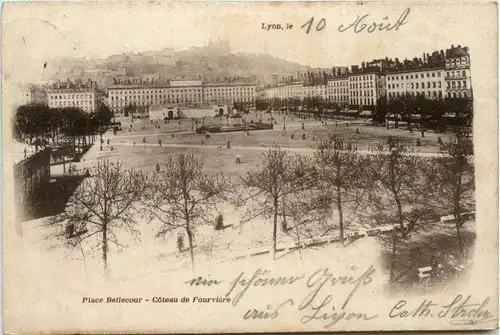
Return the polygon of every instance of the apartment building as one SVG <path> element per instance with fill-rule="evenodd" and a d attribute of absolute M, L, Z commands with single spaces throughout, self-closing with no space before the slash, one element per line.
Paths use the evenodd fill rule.
<path fill-rule="evenodd" d="M 349 103 L 349 79 L 348 75 L 344 75 L 339 77 L 335 77 L 329 80 L 327 86 L 327 100 L 334 102 L 341 105 L 345 105 Z"/>
<path fill-rule="evenodd" d="M 385 77 L 382 73 L 376 72 L 372 72 L 370 69 L 365 71 L 356 72 L 349 74 L 349 103 L 351 106 L 372 107 L 377 106 L 379 97 L 385 96 L 386 92 L 385 87 Z"/>
<path fill-rule="evenodd" d="M 52 108 L 76 107 L 86 112 L 91 113 L 97 111 L 100 101 L 95 87 L 61 87 L 59 88 L 50 88 L 46 90 L 48 106 Z"/>
<path fill-rule="evenodd" d="M 298 92 L 302 90 L 304 98 L 321 97 L 326 100 L 342 104 L 347 102 L 351 108 L 359 109 L 366 108 L 372 110 L 379 104 L 380 98 L 393 99 L 405 96 L 420 96 L 430 99 L 457 98 L 473 98 L 470 70 L 470 55 L 467 47 L 451 45 L 451 48 L 444 50 L 437 50 L 412 59 L 405 59 L 401 61 L 397 58 L 393 59 L 386 58 L 373 60 L 369 62 L 362 62 L 361 66 L 353 65 L 351 69 L 334 67 L 331 74 L 326 74 L 328 78 L 326 88 L 321 80 L 304 82 L 303 87 L 298 83 L 288 82 L 265 88 L 263 96 L 268 99 L 281 99 L 289 97 L 292 88 Z M 310 79 L 310 73 L 306 77 Z"/>
<path fill-rule="evenodd" d="M 415 97 L 418 96 L 423 96 L 429 99 L 440 99 L 445 97 L 446 91 L 445 73 L 444 69 L 435 68 L 433 69 L 410 69 L 393 72 L 386 74 L 386 80 L 387 98 L 391 99 L 408 95 Z"/>
<path fill-rule="evenodd" d="M 462 47 L 459 45 L 456 47 L 452 45 L 446 52 L 445 68 L 446 96 L 449 98 L 468 98 L 472 97 L 472 90 L 470 70 L 470 57 L 467 47 Z"/>

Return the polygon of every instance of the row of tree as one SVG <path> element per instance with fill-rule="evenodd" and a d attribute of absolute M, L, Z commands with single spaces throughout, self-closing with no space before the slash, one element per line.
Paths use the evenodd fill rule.
<path fill-rule="evenodd" d="M 379 104 L 375 110 L 374 120 L 379 123 L 383 123 L 387 120 L 389 115 L 398 120 L 407 122 L 410 128 L 414 124 L 418 124 L 421 129 L 430 129 L 443 131 L 450 126 L 457 132 L 461 132 L 463 128 L 472 126 L 473 112 L 472 100 L 467 98 L 457 98 L 429 99 L 422 95 L 414 96 L 406 94 L 407 95 L 391 98 L 387 102 L 385 98 L 378 100 Z"/>
<path fill-rule="evenodd" d="M 294 155 L 276 146 L 263 153 L 255 167 L 233 181 L 221 173 L 212 173 L 205 170 L 202 161 L 191 154 L 182 153 L 167 156 L 163 172 L 159 169 L 151 174 L 123 168 L 121 164 L 105 160 L 99 163 L 89 178 L 85 179 L 69 201 L 67 210 L 52 222 L 61 229 L 59 235 L 74 246 L 101 247 L 105 271 L 110 244 L 123 247 L 117 239 L 117 230 L 125 229 L 134 237 L 139 236 L 138 221 L 139 216 L 159 220 L 161 227 L 157 234 L 163 236 L 173 230 L 184 230 L 188 238 L 191 261 L 195 266 L 194 242 L 198 226 L 213 223 L 215 206 L 221 202 L 233 204 L 236 208 L 247 208 L 240 221 L 247 223 L 258 217 L 269 221 L 272 226 L 272 251 L 276 253 L 280 221 L 282 231 L 298 241 L 326 235 L 339 230 L 341 245 L 345 244 L 345 227 L 354 221 L 365 228 L 393 224 L 391 279 L 395 278 L 395 260 L 399 244 L 424 221 L 452 212 L 455 217 L 458 246 L 463 256 L 463 245 L 461 237 L 462 211 L 473 209 L 474 173 L 470 158 L 472 154 L 472 144 L 468 138 L 458 135 L 444 144 L 446 154 L 431 158 L 421 157 L 399 138 L 391 137 L 385 143 L 373 147 L 369 154 L 358 152 L 355 147 L 333 136 L 319 144 L 313 157 Z"/>
<path fill-rule="evenodd" d="M 112 117 L 112 113 L 106 105 L 101 104 L 96 112 L 88 113 L 77 107 L 51 108 L 44 104 L 29 104 L 19 106 L 16 111 L 13 121 L 13 135 L 15 139 L 27 143 L 37 145 L 56 144 L 62 141 L 64 137 L 68 137 L 74 140 L 76 139 L 85 145 L 90 141 L 90 136 L 105 131 L 111 123 Z"/>
<path fill-rule="evenodd" d="M 422 95 L 415 96 L 408 94 L 400 96 L 388 98 L 383 97 L 377 98 L 377 106 L 364 106 L 345 104 L 334 101 L 327 100 L 321 97 L 307 97 L 303 99 L 296 98 L 261 100 L 256 100 L 256 108 L 259 110 L 265 110 L 271 108 L 277 109 L 284 107 L 292 111 L 297 110 L 300 106 L 305 107 L 311 111 L 320 113 L 328 111 L 335 113 L 341 113 L 343 109 L 347 108 L 361 112 L 366 109 L 371 111 L 373 120 L 378 123 L 384 123 L 391 118 L 406 122 L 409 124 L 417 124 L 423 129 L 444 130 L 451 125 L 455 129 L 471 126 L 473 117 L 472 99 L 468 98 L 448 98 L 430 99 Z"/>

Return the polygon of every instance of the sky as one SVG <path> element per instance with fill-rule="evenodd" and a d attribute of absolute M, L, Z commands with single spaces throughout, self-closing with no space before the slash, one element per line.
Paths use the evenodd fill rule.
<path fill-rule="evenodd" d="M 13 3 L 4 5 L 2 24 L 3 64 L 7 76 L 22 71 L 22 76 L 37 75 L 45 61 L 57 56 L 86 57 L 106 57 L 112 54 L 158 50 L 169 47 L 179 50 L 207 44 L 209 40 L 223 39 L 229 41 L 233 52 L 263 52 L 295 62 L 316 67 L 347 66 L 376 58 L 389 57 L 410 58 L 458 44 L 470 46 L 471 52 L 478 51 L 497 37 L 496 21 L 497 7 L 491 4 L 439 4 L 429 5 L 402 3 L 390 3 L 378 4 L 368 2 L 361 5 L 356 3 L 213 3 L 117 2 L 100 3 L 51 2 L 47 3 Z M 369 33 L 365 31 L 356 34 L 350 29 L 344 32 L 337 31 L 340 25 L 348 26 L 359 16 L 368 15 L 363 22 L 396 22 L 406 8 L 410 9 L 406 22 L 398 30 Z M 269 30 L 262 29 L 262 24 L 293 24 L 293 29 Z M 309 35 L 301 26 L 312 19 L 313 24 Z M 322 30 L 316 31 L 315 26 L 323 17 L 326 24 Z"/>

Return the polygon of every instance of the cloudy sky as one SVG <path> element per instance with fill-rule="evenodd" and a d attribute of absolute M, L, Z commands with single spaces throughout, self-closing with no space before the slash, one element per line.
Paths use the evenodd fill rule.
<path fill-rule="evenodd" d="M 40 64 L 54 56 L 101 57 L 126 52 L 138 52 L 172 47 L 178 50 L 204 45 L 211 39 L 221 38 L 230 41 L 232 51 L 253 52 L 264 52 L 296 62 L 322 67 L 355 64 L 368 59 L 383 57 L 411 57 L 458 44 L 469 46 L 473 54 L 496 42 L 496 6 L 492 4 L 441 4 L 425 5 L 419 4 L 329 3 L 227 3 L 222 2 L 209 4 L 195 3 L 190 4 L 157 2 L 141 3 L 137 2 L 121 3 L 51 3 L 14 3 L 4 5 L 2 29 L 4 71 L 12 73 L 22 69 L 24 74 L 40 71 Z M 367 33 L 366 30 L 356 34 L 350 29 L 342 33 L 337 30 L 340 25 L 349 25 L 358 16 L 368 15 L 363 22 L 395 22 L 406 8 L 411 8 L 405 24 L 396 31 Z M 292 30 L 262 30 L 262 24 L 293 24 Z M 313 17 L 314 23 L 309 35 L 301 26 Z M 316 31 L 315 26 L 323 17 L 327 25 L 320 31 Z"/>

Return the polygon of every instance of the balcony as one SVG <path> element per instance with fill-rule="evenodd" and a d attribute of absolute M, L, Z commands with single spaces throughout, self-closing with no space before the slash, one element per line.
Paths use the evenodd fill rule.
<path fill-rule="evenodd" d="M 455 92 L 461 91 L 459 92 L 464 92 L 471 93 L 471 89 L 470 88 L 462 87 L 449 87 L 451 88 L 446 88 L 446 91 L 452 92 L 456 91 Z"/>
<path fill-rule="evenodd" d="M 456 75 L 454 76 L 449 76 L 451 77 L 446 76 L 445 79 L 446 80 L 461 80 L 469 78 L 465 75 Z"/>

